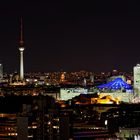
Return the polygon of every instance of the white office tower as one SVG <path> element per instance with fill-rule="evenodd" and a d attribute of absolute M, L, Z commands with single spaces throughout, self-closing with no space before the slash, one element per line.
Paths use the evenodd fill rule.
<path fill-rule="evenodd" d="M 135 102 L 139 102 L 140 100 L 139 101 L 140 97 L 140 64 L 136 64 L 138 65 L 134 66 L 133 70 L 134 84 L 134 97 L 135 95 L 134 99 L 135 97 Z"/>
<path fill-rule="evenodd" d="M 23 53 L 25 48 L 24 47 L 23 34 L 22 22 L 22 18 L 21 20 L 21 25 L 20 36 L 20 40 L 19 45 L 20 45 L 19 49 L 20 53 L 20 80 L 23 81 L 24 79 L 24 64 Z"/>
<path fill-rule="evenodd" d="M 0 64 L 0 80 L 3 79 L 3 66 L 4 65 Z"/>

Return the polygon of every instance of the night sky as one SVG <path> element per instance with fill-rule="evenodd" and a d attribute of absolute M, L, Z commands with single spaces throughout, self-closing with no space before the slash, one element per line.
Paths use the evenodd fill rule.
<path fill-rule="evenodd" d="M 24 37 L 25 45 L 24 58 L 25 68 L 25 72 L 38 72 L 61 71 L 59 70 L 68 71 L 78 71 L 83 70 L 99 72 L 102 71 L 110 71 L 114 69 L 117 69 L 121 71 L 132 71 L 134 65 L 140 62 L 140 4 L 133 1 L 93 0 L 91 2 L 85 1 L 67 0 L 63 1 L 59 0 L 31 1 L 33 0 L 23 1 L 6 0 L 0 3 L 0 62 L 3 63 L 4 71 L 9 72 L 19 71 L 19 49 L 20 19 L 21 15 L 23 17 Z"/>

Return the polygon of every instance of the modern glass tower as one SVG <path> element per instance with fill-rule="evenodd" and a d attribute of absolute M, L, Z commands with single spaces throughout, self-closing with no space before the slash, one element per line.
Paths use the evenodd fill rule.
<path fill-rule="evenodd" d="M 3 66 L 4 65 L 0 64 L 0 79 L 3 79 Z"/>
<path fill-rule="evenodd" d="M 20 58 L 20 80 L 23 81 L 24 79 L 24 64 L 23 53 L 25 48 L 24 47 L 23 35 L 23 31 L 22 18 L 21 19 L 20 32 L 20 39 L 19 44 Z"/>
<path fill-rule="evenodd" d="M 136 64 L 138 65 L 134 66 L 133 70 L 134 78 L 134 93 L 138 95 L 140 98 L 140 64 Z"/>

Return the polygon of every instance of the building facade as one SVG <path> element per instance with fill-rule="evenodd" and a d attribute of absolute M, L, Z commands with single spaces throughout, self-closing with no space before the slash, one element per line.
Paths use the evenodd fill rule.
<path fill-rule="evenodd" d="M 3 66 L 4 65 L 0 64 L 0 79 L 3 79 Z"/>
<path fill-rule="evenodd" d="M 140 64 L 136 64 L 138 65 L 134 66 L 133 70 L 134 84 L 134 94 L 139 96 L 137 97 L 140 97 Z"/>

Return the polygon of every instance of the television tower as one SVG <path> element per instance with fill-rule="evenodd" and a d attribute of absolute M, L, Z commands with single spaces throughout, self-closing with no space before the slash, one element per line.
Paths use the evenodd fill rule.
<path fill-rule="evenodd" d="M 23 81 L 24 79 L 24 66 L 23 57 L 23 53 L 25 48 L 24 47 L 23 34 L 23 30 L 22 19 L 21 17 L 20 30 L 20 39 L 19 44 L 20 58 L 20 80 Z"/>

